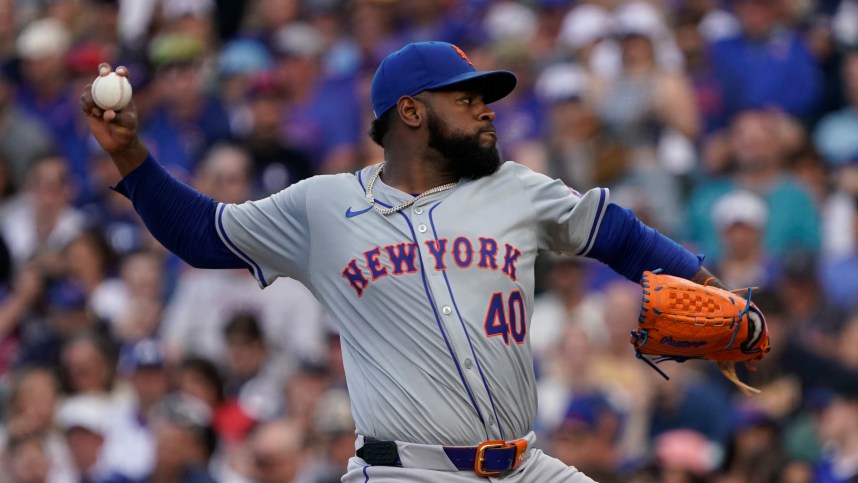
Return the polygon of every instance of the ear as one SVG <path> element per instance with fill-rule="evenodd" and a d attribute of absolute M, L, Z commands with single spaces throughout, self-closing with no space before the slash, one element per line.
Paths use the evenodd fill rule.
<path fill-rule="evenodd" d="M 397 103 L 397 108 L 399 116 L 403 123 L 410 127 L 415 128 L 419 127 L 421 125 L 425 115 L 425 106 L 420 102 L 414 98 L 409 96 L 402 96 Z"/>

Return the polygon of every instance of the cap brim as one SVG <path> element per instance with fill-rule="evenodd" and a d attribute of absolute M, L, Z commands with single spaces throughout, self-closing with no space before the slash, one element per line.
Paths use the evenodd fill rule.
<path fill-rule="evenodd" d="M 426 87 L 425 90 L 433 90 L 461 85 L 467 86 L 483 94 L 483 101 L 487 104 L 497 101 L 508 95 L 515 88 L 517 80 L 515 75 L 511 72 L 507 71 L 475 71 L 461 74 L 432 85 Z"/>

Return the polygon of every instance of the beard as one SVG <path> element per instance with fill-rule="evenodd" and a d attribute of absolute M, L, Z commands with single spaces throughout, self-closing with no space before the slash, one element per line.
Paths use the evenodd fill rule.
<path fill-rule="evenodd" d="M 453 174 L 458 178 L 465 178 L 478 179 L 495 173 L 500 167 L 500 155 L 496 145 L 485 147 L 481 146 L 479 139 L 480 133 L 469 135 L 460 131 L 449 132 L 442 123 L 439 117 L 430 112 L 427 123 L 428 133 L 429 133 L 428 146 L 436 150 L 442 155 L 444 164 L 443 169 Z"/>

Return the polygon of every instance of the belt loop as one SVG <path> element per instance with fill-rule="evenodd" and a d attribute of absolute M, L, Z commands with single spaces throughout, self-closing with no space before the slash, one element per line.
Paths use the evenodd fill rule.
<path fill-rule="evenodd" d="M 365 440 L 363 446 L 356 451 L 356 455 L 361 458 L 370 465 L 377 466 L 397 466 L 400 462 L 396 443 L 393 441 L 387 441 Z"/>

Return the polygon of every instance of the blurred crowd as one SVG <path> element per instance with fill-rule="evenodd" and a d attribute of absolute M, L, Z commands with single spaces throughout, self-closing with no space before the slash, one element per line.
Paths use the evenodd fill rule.
<path fill-rule="evenodd" d="M 764 392 L 750 399 L 740 395 L 711 364 L 664 363 L 668 382 L 636 358 L 628 339 L 640 306 L 640 288 L 595 263 L 548 254 L 539 260 L 537 300 L 530 331 L 539 385 L 538 446 L 601 482 L 832 483 L 858 482 L 858 0 L 0 0 L 0 476 L 0 482 L 282 482 L 338 482 L 354 449 L 354 432 L 337 336 L 321 307 L 301 284 L 284 278 L 262 292 L 248 272 L 190 269 L 151 238 L 126 199 L 111 190 L 119 174 L 88 134 L 77 102 L 102 61 L 128 66 L 145 143 L 174 175 L 220 201 L 236 203 L 266 196 L 314 174 L 350 171 L 381 160 L 382 152 L 366 135 L 372 117 L 367 86 L 383 56 L 410 41 L 443 40 L 460 45 L 479 69 L 510 69 L 518 75 L 518 88 L 495 105 L 502 156 L 562 180 L 579 192 L 600 185 L 647 223 L 705 256 L 705 265 L 732 288 L 755 287 L 754 300 L 767 316 L 773 351 L 742 378 Z"/>

